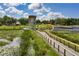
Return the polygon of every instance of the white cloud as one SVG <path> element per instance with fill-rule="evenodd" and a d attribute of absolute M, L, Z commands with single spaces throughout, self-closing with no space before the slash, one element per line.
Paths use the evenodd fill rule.
<path fill-rule="evenodd" d="M 28 15 L 28 13 L 24 13 L 23 16 L 23 17 L 28 18 L 29 13 Z"/>
<path fill-rule="evenodd" d="M 5 3 L 2 5 L 9 7 L 18 6 L 22 4 L 23 3 Z"/>
<path fill-rule="evenodd" d="M 53 18 L 64 18 L 65 17 L 62 13 L 56 12 L 49 12 L 47 15 L 48 17 Z"/>
<path fill-rule="evenodd" d="M 39 9 L 43 6 L 42 5 L 41 3 L 33 3 L 29 5 L 28 4 L 28 9 L 33 9 L 31 10 Z"/>
<path fill-rule="evenodd" d="M 40 21 L 45 20 L 46 16 L 47 15 L 43 15 L 41 16 L 37 16 L 37 19 L 42 20 Z"/>
<path fill-rule="evenodd" d="M 3 9 L 1 5 L 0 8 L 1 11 Z"/>
<path fill-rule="evenodd" d="M 12 16 L 7 14 L 8 17 L 12 17 Z"/>
<path fill-rule="evenodd" d="M 38 16 L 37 20 L 38 19 L 42 20 L 40 21 L 44 20 L 48 20 L 58 18 L 68 18 L 66 17 L 61 13 L 55 12 L 50 12 L 46 15 L 44 15 Z"/>
<path fill-rule="evenodd" d="M 39 13 L 46 13 L 50 12 L 50 9 L 48 8 L 43 7 L 40 9 L 34 10 L 34 12 Z"/>
<path fill-rule="evenodd" d="M 6 15 L 6 12 L 2 10 L 0 10 L 0 17 L 4 17 L 2 16 Z"/>
<path fill-rule="evenodd" d="M 42 15 L 42 14 L 50 12 L 51 8 L 46 7 L 48 8 L 46 8 L 43 4 L 39 3 L 35 3 L 28 5 L 28 9 L 33 10 L 34 13 L 36 13 L 36 15 Z"/>
<path fill-rule="evenodd" d="M 54 18 L 65 18 L 65 17 L 62 13 L 56 12 L 52 12 L 51 9 L 52 8 L 46 7 L 42 4 L 40 3 L 33 4 L 35 3 L 28 5 L 28 9 L 29 9 L 33 10 L 34 14 L 35 12 L 37 16 L 40 16 L 37 18 L 41 19 L 45 19 L 46 20 Z"/>
<path fill-rule="evenodd" d="M 17 14 L 22 15 L 23 14 L 23 10 L 19 10 L 14 7 L 7 7 L 9 8 L 5 9 L 5 11 L 11 14 Z"/>
<path fill-rule="evenodd" d="M 27 18 L 29 14 L 28 13 L 23 11 L 24 10 L 18 10 L 17 8 L 13 7 L 9 7 L 6 9 L 5 10 L 8 16 L 16 18 L 20 18 L 23 17 Z"/>
<path fill-rule="evenodd" d="M 26 5 L 26 3 L 22 3 L 22 5 Z"/>

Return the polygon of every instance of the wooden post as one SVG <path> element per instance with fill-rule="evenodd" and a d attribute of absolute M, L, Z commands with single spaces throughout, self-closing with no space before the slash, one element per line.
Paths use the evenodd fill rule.
<path fill-rule="evenodd" d="M 45 37 L 46 39 L 48 38 L 46 37 Z"/>
<path fill-rule="evenodd" d="M 60 42 L 61 44 L 61 40 L 60 38 Z"/>
<path fill-rule="evenodd" d="M 70 44 L 68 41 L 68 46 L 69 48 Z"/>
<path fill-rule="evenodd" d="M 45 36 L 46 40 L 48 40 L 47 37 L 46 38 Z"/>
<path fill-rule="evenodd" d="M 53 38 L 56 40 L 56 37 Z"/>
<path fill-rule="evenodd" d="M 55 49 L 55 41 L 53 44 L 53 45 Z"/>
<path fill-rule="evenodd" d="M 75 46 L 75 52 L 76 50 L 76 44 Z"/>
<path fill-rule="evenodd" d="M 65 39 L 64 41 L 64 46 L 65 44 Z"/>
<path fill-rule="evenodd" d="M 66 49 L 64 49 L 64 56 L 66 56 Z"/>
<path fill-rule="evenodd" d="M 59 50 L 60 46 L 58 44 L 58 52 L 61 51 Z"/>
<path fill-rule="evenodd" d="M 52 44 L 52 40 L 50 40 L 50 46 Z"/>
<path fill-rule="evenodd" d="M 47 37 L 48 42 L 49 44 L 49 39 Z"/>
<path fill-rule="evenodd" d="M 55 35 L 53 38 L 55 39 Z"/>

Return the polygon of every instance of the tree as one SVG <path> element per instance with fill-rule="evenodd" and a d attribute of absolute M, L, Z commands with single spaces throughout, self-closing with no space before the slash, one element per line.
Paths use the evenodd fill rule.
<path fill-rule="evenodd" d="M 4 16 L 3 19 L 3 24 L 8 25 L 9 25 L 10 22 L 8 21 L 11 21 L 11 18 L 7 16 Z M 9 22 L 9 23 L 8 24 L 8 22 Z"/>
<path fill-rule="evenodd" d="M 41 24 L 41 21 L 40 20 L 36 20 L 36 24 Z"/>
<path fill-rule="evenodd" d="M 50 24 L 55 24 L 55 20 L 51 19 L 50 22 Z"/>
<path fill-rule="evenodd" d="M 26 25 L 28 23 L 28 19 L 24 18 L 20 18 L 18 21 L 22 24 L 20 25 Z"/>
<path fill-rule="evenodd" d="M 55 24 L 64 25 L 66 24 L 66 19 L 62 18 L 58 18 L 56 19 L 55 20 Z"/>
<path fill-rule="evenodd" d="M 45 24 L 49 24 L 49 21 L 45 20 L 43 20 L 42 23 Z"/>

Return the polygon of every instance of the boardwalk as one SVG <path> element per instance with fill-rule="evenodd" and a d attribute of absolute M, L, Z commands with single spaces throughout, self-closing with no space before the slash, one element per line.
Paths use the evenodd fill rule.
<path fill-rule="evenodd" d="M 70 48 L 59 42 L 55 40 L 48 35 L 46 34 L 48 33 L 38 31 L 38 33 L 42 35 L 45 39 L 45 41 L 47 41 L 50 45 L 50 46 L 55 48 L 55 50 L 59 52 L 61 55 L 68 56 L 79 56 L 79 53 Z"/>

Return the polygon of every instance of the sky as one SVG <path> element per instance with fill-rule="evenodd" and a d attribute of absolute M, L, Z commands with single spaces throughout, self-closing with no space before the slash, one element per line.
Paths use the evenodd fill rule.
<path fill-rule="evenodd" d="M 4 17 L 2 16 L 6 15 L 10 17 L 20 18 L 24 17 L 27 18 L 29 14 L 30 15 L 36 15 L 37 17 L 37 19 L 43 19 L 41 20 L 46 19 L 59 18 L 79 18 L 79 3 L 0 3 L 0 17 Z"/>

